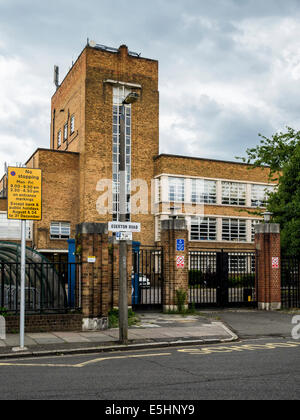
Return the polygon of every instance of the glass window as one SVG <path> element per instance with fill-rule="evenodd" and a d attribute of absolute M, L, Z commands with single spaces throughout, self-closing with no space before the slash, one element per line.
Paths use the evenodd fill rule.
<path fill-rule="evenodd" d="M 113 189 L 114 193 L 113 198 L 113 220 L 119 220 L 119 159 L 120 155 L 119 151 L 120 143 L 120 124 L 122 112 L 122 105 L 123 101 L 131 91 L 123 87 L 114 87 L 113 90 Z M 130 221 L 130 203 L 131 181 L 131 105 L 125 105 L 125 122 L 126 144 L 126 168 L 127 190 L 127 220 Z"/>
<path fill-rule="evenodd" d="M 206 218 L 194 217 L 191 221 L 191 241 L 216 241 L 217 237 L 217 220 L 214 218 Z"/>
<path fill-rule="evenodd" d="M 246 220 L 238 219 L 223 219 L 222 222 L 222 240 L 224 241 L 245 242 L 247 241 L 247 237 Z"/>
<path fill-rule="evenodd" d="M 227 205 L 245 206 L 246 204 L 246 184 L 227 182 L 222 182 L 222 204 Z"/>
<path fill-rule="evenodd" d="M 208 180 L 193 179 L 192 182 L 192 195 L 191 199 L 192 203 L 207 204 L 216 204 L 217 200 L 217 182 Z"/>
<path fill-rule="evenodd" d="M 57 147 L 59 148 L 61 145 L 61 133 L 62 135 L 61 130 L 58 131 L 57 140 Z"/>
<path fill-rule="evenodd" d="M 260 220 L 252 220 L 251 223 L 251 239 L 253 243 L 255 240 L 255 226 L 263 222 Z"/>
<path fill-rule="evenodd" d="M 65 142 L 68 138 L 68 124 L 67 122 L 64 126 L 64 140 Z"/>
<path fill-rule="evenodd" d="M 73 116 L 75 115 L 71 116 L 70 125 L 70 132 L 72 135 L 75 131 L 75 116 Z"/>
<path fill-rule="evenodd" d="M 70 229 L 70 223 L 68 222 L 51 222 L 50 229 L 50 238 L 53 239 L 69 239 L 70 237 L 71 232 Z"/>
<path fill-rule="evenodd" d="M 185 190 L 184 186 L 185 182 L 184 178 L 181 178 L 169 177 L 169 202 L 184 202 L 185 198 Z"/>
<path fill-rule="evenodd" d="M 252 185 L 251 198 L 251 206 L 254 207 L 266 207 L 268 200 L 268 194 L 274 192 L 274 187 L 261 185 Z"/>

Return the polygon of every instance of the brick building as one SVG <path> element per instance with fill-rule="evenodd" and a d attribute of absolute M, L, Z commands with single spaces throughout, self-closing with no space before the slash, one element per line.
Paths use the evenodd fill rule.
<path fill-rule="evenodd" d="M 129 51 L 124 45 L 117 50 L 101 46 L 87 45 L 52 97 L 51 106 L 51 120 L 50 149 L 38 149 L 26 162 L 27 167 L 43 169 L 43 220 L 28 225 L 27 237 L 32 247 L 47 255 L 59 254 L 66 255 L 68 251 L 67 239 L 74 238 L 76 225 L 85 222 L 106 222 L 118 219 L 118 163 L 120 120 L 120 106 L 127 95 L 133 91 L 140 96 L 136 104 L 126 105 L 126 171 L 128 186 L 128 209 L 131 208 L 131 220 L 142 224 L 142 233 L 134 235 L 134 240 L 149 245 L 159 243 L 161 222 L 176 212 L 177 216 L 186 219 L 192 246 L 204 249 L 254 249 L 254 225 L 261 219 L 248 213 L 250 209 L 264 208 L 267 198 L 266 191 L 275 187 L 269 184 L 269 168 L 250 169 L 248 165 L 238 163 L 169 155 L 159 155 L 159 113 L 158 62 Z M 7 181 L 5 175 L 0 182 L 0 240 L 17 240 L 19 236 L 19 225 L 6 220 L 6 201 Z"/>

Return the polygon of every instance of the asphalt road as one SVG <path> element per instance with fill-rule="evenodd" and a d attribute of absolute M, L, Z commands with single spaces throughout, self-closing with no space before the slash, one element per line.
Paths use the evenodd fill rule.
<path fill-rule="evenodd" d="M 170 348 L 130 352 L 104 353 L 99 355 L 60 357 L 28 360 L 0 361 L 0 399 L 53 399 L 142 400 L 163 401 L 218 399 L 242 400 L 265 399 L 300 399 L 300 341 L 270 338 L 268 339 L 250 340 L 223 345 Z"/>

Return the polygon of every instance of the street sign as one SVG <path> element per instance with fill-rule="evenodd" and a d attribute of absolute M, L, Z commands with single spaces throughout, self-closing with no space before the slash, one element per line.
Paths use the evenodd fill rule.
<path fill-rule="evenodd" d="M 140 223 L 122 222 L 109 222 L 109 225 L 108 230 L 111 232 L 128 232 L 137 233 L 141 232 L 141 225 Z"/>
<path fill-rule="evenodd" d="M 184 252 L 185 250 L 185 240 L 181 239 L 178 239 L 177 242 L 177 251 L 180 252 Z"/>
<path fill-rule="evenodd" d="M 178 256 L 176 259 L 177 268 L 184 268 L 185 266 L 185 257 L 183 256 Z"/>
<path fill-rule="evenodd" d="M 8 200 L 7 218 L 15 220 L 34 220 L 38 221 L 42 219 L 42 173 L 40 169 L 18 168 L 8 167 Z"/>
<path fill-rule="evenodd" d="M 116 240 L 119 241 L 131 241 L 133 240 L 133 236 L 132 232 L 117 232 L 116 235 Z"/>
<path fill-rule="evenodd" d="M 272 260 L 272 268 L 275 269 L 279 269 L 279 257 L 273 257 Z"/>

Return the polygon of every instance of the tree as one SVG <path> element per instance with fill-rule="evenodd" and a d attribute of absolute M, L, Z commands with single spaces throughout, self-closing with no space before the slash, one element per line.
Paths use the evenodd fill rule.
<path fill-rule="evenodd" d="M 266 166 L 270 166 L 270 180 L 278 182 L 278 188 L 275 192 L 270 194 L 267 209 L 273 213 L 273 222 L 281 224 L 281 236 L 283 252 L 288 255 L 300 255 L 300 131 L 296 131 L 288 127 L 286 133 L 277 133 L 270 139 L 264 136 L 260 135 L 262 139 L 260 144 L 255 148 L 247 149 L 248 158 L 241 158 L 244 162 L 254 165 L 254 167 Z"/>

